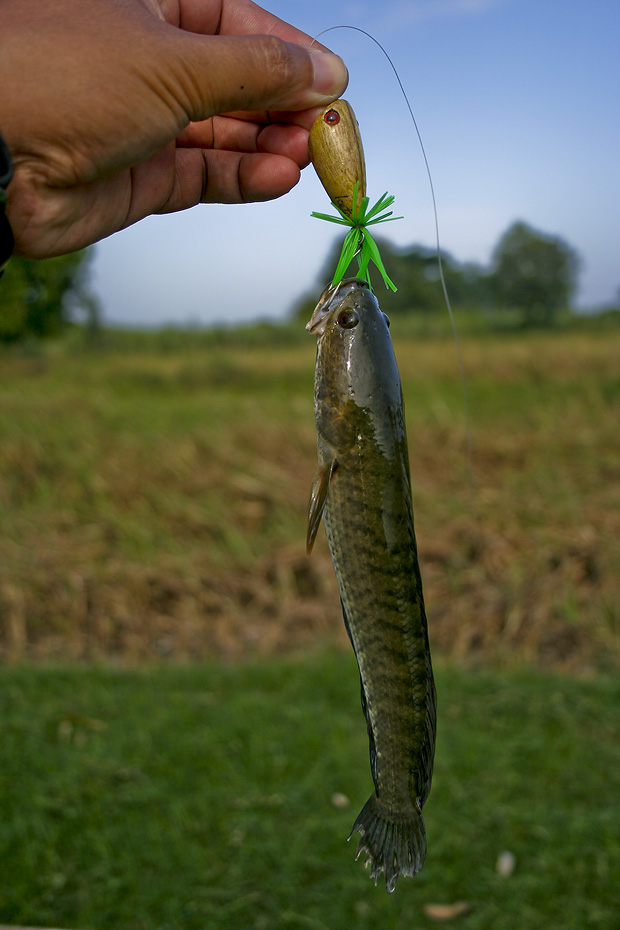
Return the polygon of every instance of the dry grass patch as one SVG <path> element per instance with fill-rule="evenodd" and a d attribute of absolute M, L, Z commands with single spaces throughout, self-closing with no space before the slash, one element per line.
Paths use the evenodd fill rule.
<path fill-rule="evenodd" d="M 5 659 L 114 656 L 128 659 L 281 653 L 327 637 L 345 643 L 335 582 L 323 539 L 309 561 L 304 552 L 306 502 L 316 459 L 312 408 L 313 344 L 199 346 L 162 353 L 151 349 L 83 355 L 55 350 L 36 358 L 0 357 L 0 653 Z M 395 336 L 405 392 L 419 545 L 434 648 L 451 656 L 504 663 L 524 659 L 576 668 L 615 666 L 620 658 L 620 617 L 617 598 L 620 566 L 620 441 L 617 433 L 620 396 L 616 342 L 605 332 L 484 337 L 463 340 L 472 427 L 474 487 L 469 484 L 462 398 L 454 347 L 448 340 L 399 339 L 395 321 Z"/>

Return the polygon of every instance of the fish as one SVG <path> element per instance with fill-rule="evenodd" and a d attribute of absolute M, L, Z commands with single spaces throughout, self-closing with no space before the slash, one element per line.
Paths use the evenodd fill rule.
<path fill-rule="evenodd" d="M 422 809 L 430 793 L 436 738 L 436 694 L 414 526 L 409 461 L 401 383 L 387 319 L 368 283 L 351 277 L 325 289 L 306 328 L 317 337 L 314 401 L 319 466 L 310 493 L 306 551 L 311 552 L 322 519 L 340 592 L 344 622 L 356 656 L 360 677 L 362 706 L 367 725 L 374 790 L 355 821 L 350 836 L 360 833 L 356 859 L 364 852 L 374 885 L 383 872 L 387 891 L 393 892 L 399 875 L 413 876 L 421 870 L 426 856 L 426 835 Z"/>

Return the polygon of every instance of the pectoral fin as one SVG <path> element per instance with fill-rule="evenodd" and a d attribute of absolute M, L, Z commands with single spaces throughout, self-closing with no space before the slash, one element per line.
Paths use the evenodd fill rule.
<path fill-rule="evenodd" d="M 328 464 L 319 466 L 312 485 L 310 497 L 306 549 L 308 554 L 311 553 L 318 530 L 325 505 L 332 476 L 337 464 L 337 459 L 332 459 Z"/>

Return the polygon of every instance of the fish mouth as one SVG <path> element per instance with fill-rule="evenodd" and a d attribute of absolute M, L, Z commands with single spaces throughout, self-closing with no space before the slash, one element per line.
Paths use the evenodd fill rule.
<path fill-rule="evenodd" d="M 369 285 L 365 280 L 354 278 L 347 278 L 335 285 L 331 284 L 326 287 L 322 294 L 310 319 L 305 328 L 309 332 L 319 337 L 323 335 L 332 311 L 349 294 L 356 289 L 361 287 L 371 290 Z"/>

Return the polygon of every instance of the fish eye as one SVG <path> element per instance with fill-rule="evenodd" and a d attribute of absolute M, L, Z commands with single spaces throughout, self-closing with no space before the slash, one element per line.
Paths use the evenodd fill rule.
<path fill-rule="evenodd" d="M 389 316 L 385 313 L 383 313 L 383 316 L 388 328 L 390 327 L 390 320 Z"/>
<path fill-rule="evenodd" d="M 359 322 L 359 315 L 355 310 L 347 309 L 342 311 L 338 316 L 337 321 L 340 326 L 345 329 L 353 329 Z"/>

